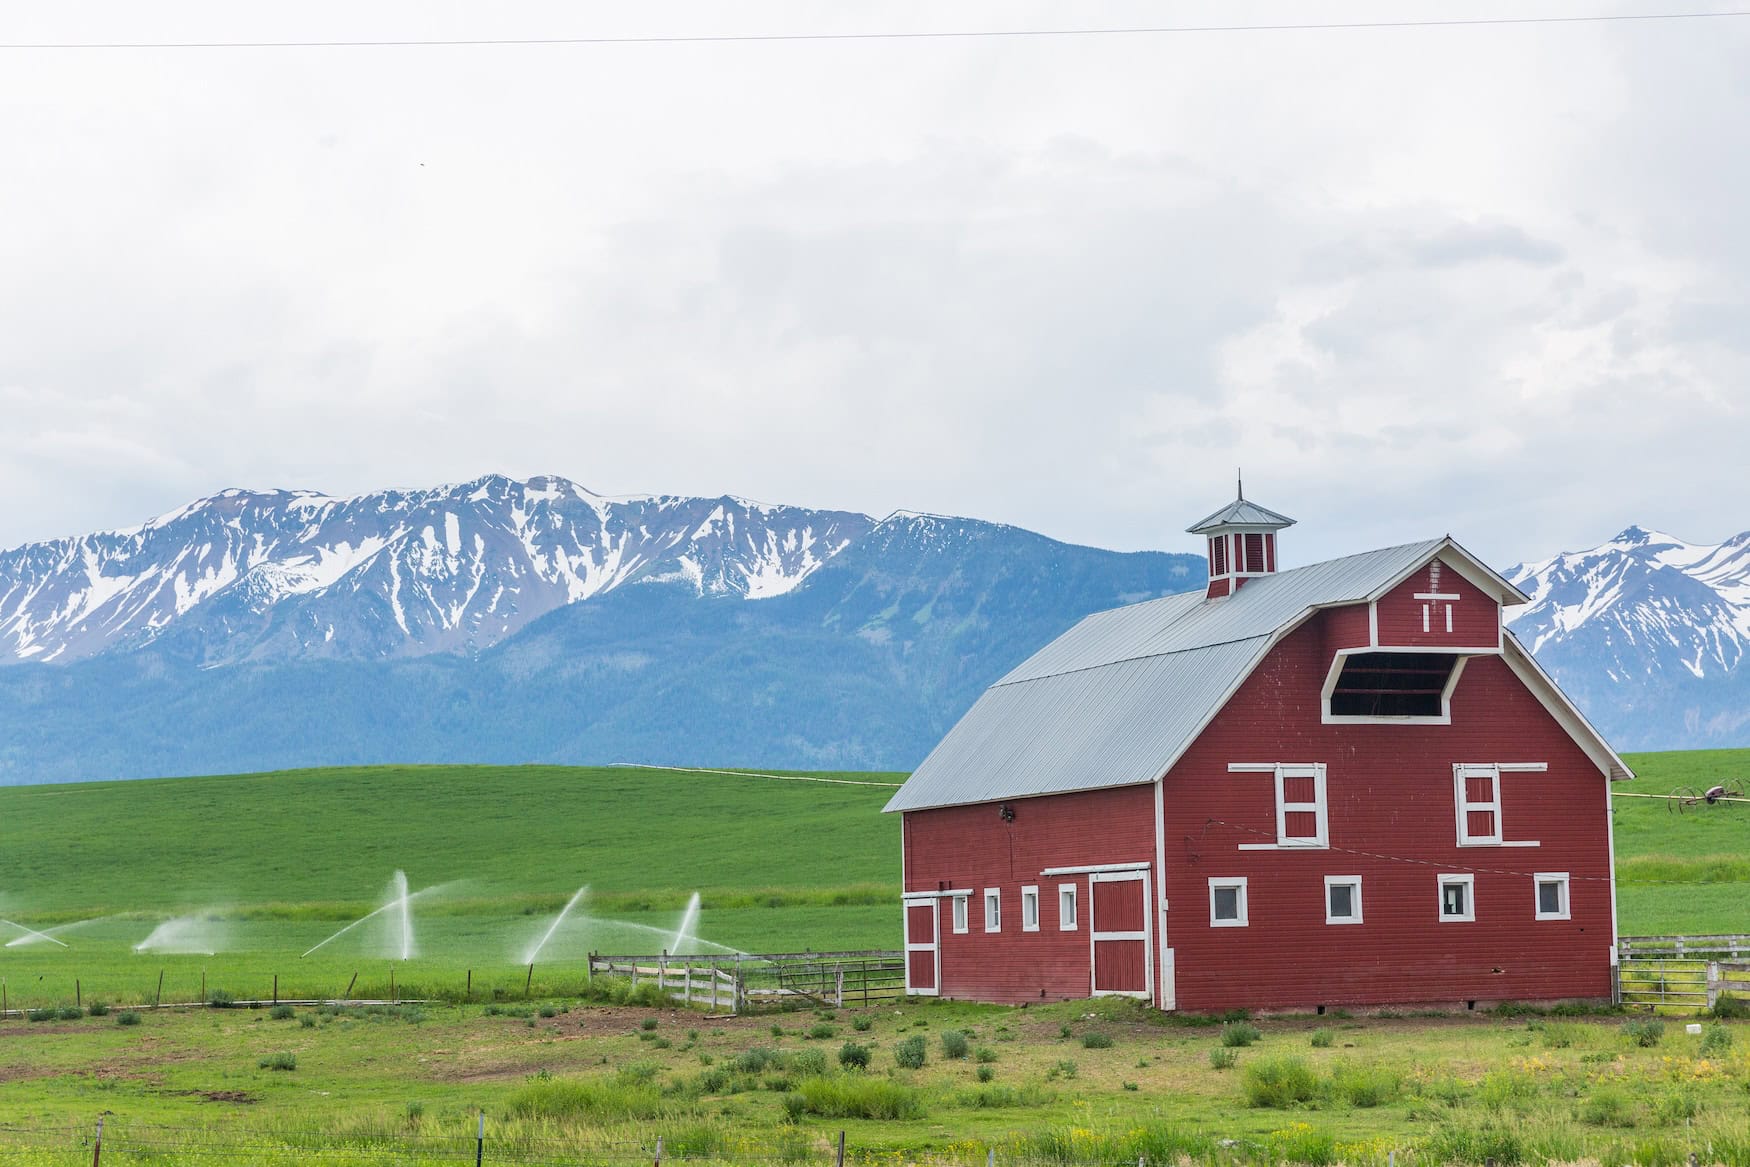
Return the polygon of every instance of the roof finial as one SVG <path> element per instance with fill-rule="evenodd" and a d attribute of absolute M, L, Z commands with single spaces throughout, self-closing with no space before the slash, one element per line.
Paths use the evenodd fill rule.
<path fill-rule="evenodd" d="M 1240 468 L 1236 468 L 1236 485 L 1237 499 L 1243 502 L 1243 470 Z"/>

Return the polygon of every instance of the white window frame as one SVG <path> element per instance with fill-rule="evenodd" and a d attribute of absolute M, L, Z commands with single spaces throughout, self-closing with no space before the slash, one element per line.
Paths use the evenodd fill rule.
<path fill-rule="evenodd" d="M 1377 605 L 1369 605 L 1373 644 L 1338 651 L 1334 657 L 1321 690 L 1321 724 L 1338 724 L 1450 725 L 1452 698 L 1470 655 L 1499 655 L 1498 648 L 1457 649 L 1425 646 L 1398 648 L 1377 645 Z M 1437 715 L 1336 715 L 1331 712 L 1331 702 L 1348 657 L 1353 655 L 1386 653 L 1455 654 L 1457 659 L 1441 694 L 1441 712 Z"/>
<path fill-rule="evenodd" d="M 1001 909 L 1000 888 L 985 888 L 983 892 L 984 918 L 984 932 L 988 934 L 1001 933 Z"/>
<path fill-rule="evenodd" d="M 1077 886 L 1073 883 L 1063 883 L 1058 885 L 1059 923 L 1059 931 L 1077 931 L 1078 925 Z"/>
<path fill-rule="evenodd" d="M 1524 772 L 1547 772 L 1547 763 L 1455 763 L 1453 767 L 1457 845 L 1461 847 L 1495 846 L 1506 847 L 1538 847 L 1540 843 L 1534 840 L 1509 840 L 1505 837 L 1502 786 L 1502 776 L 1507 773 Z M 1492 812 L 1495 830 L 1492 836 L 1471 835 L 1468 816 L 1471 811 Z M 1468 799 L 1467 779 L 1488 778 L 1491 784 L 1491 801 L 1472 801 Z"/>
<path fill-rule="evenodd" d="M 1329 925 L 1346 925 L 1363 923 L 1362 891 L 1362 877 L 1358 875 L 1328 875 L 1324 877 L 1325 899 L 1325 923 Z M 1334 916 L 1331 911 L 1331 891 L 1334 886 L 1352 886 L 1352 915 L 1343 917 Z"/>
<path fill-rule="evenodd" d="M 1272 843 L 1240 843 L 1238 850 L 1329 849 L 1327 771 L 1324 763 L 1229 763 L 1228 773 L 1270 773 L 1274 779 L 1276 841 Z M 1285 802 L 1285 780 L 1291 778 L 1311 778 L 1314 784 L 1314 802 Z M 1287 833 L 1287 817 L 1289 813 L 1312 813 L 1315 817 L 1315 835 L 1290 837 Z"/>
<path fill-rule="evenodd" d="M 1249 927 L 1248 882 L 1247 877 L 1210 877 L 1208 881 L 1209 891 L 1209 915 L 1211 927 Z M 1236 903 L 1237 919 L 1218 919 L 1216 908 L 1216 892 L 1220 889 L 1233 889 L 1237 891 Z"/>
<path fill-rule="evenodd" d="M 951 908 L 952 930 L 953 934 L 967 934 L 969 930 L 969 893 L 956 893 L 951 898 Z"/>
<path fill-rule="evenodd" d="M 1571 920 L 1571 878 L 1568 872 L 1539 872 L 1533 876 L 1534 894 L 1534 919 L 1539 920 Z M 1560 905 L 1558 911 L 1548 914 L 1543 910 L 1541 890 L 1545 884 L 1553 884 L 1559 888 Z"/>
<path fill-rule="evenodd" d="M 1035 885 L 1024 885 L 1021 889 L 1021 916 L 1023 932 L 1038 932 L 1040 927 L 1039 914 L 1039 888 Z"/>
<path fill-rule="evenodd" d="M 1474 873 L 1444 873 L 1437 876 L 1437 917 L 1440 922 L 1474 922 L 1476 917 L 1475 880 Z M 1466 912 L 1461 915 L 1452 915 L 1445 912 L 1445 888 L 1458 883 L 1465 887 L 1465 902 Z"/>

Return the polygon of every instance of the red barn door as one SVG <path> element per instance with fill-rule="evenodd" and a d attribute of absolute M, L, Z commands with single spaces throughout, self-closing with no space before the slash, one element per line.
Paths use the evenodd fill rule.
<path fill-rule="evenodd" d="M 1149 955 L 1151 934 L 1148 906 L 1148 876 L 1146 871 L 1094 872 L 1090 877 L 1092 995 L 1124 995 L 1148 999 L 1152 990 L 1152 969 Z"/>
<path fill-rule="evenodd" d="M 939 966 L 938 943 L 939 936 L 938 899 L 932 896 L 927 898 L 908 898 L 904 899 L 905 915 L 906 992 L 912 995 L 939 995 Z"/>

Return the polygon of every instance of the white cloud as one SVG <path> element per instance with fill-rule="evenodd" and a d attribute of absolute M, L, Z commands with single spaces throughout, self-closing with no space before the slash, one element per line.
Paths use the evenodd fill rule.
<path fill-rule="evenodd" d="M 1634 520 L 1701 540 L 1750 526 L 1743 502 L 1750 234 L 1740 210 L 1750 166 L 1750 97 L 1741 84 L 1750 20 L 1630 25 L 904 43 L 11 54 L 0 72 L 0 265 L 0 490 L 31 503 L 0 516 L 0 544 L 134 521 L 225 485 L 305 486 L 337 492 L 465 479 L 486 471 L 564 473 L 599 491 L 727 492 L 812 505 L 967 512 L 1101 545 L 1190 547 L 1179 529 L 1219 503 L 1238 464 L 1255 496 L 1303 520 L 1287 549 L 1304 558 L 1447 530 L 1499 562 L 1595 541 Z M 1119 3 L 820 11 L 808 6 L 680 7 L 610 14 L 568 6 L 311 8 L 266 17 L 223 5 L 43 12 L 16 39 L 517 35 L 696 30 L 1159 23 L 1157 5 Z M 1305 19 L 1304 5 L 1258 3 L 1176 7 L 1175 21 Z M 1408 11 L 1406 6 L 1331 1 L 1333 20 Z"/>

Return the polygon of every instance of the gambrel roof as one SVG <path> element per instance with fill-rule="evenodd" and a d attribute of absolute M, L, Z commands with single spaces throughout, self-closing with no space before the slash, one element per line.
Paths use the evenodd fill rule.
<path fill-rule="evenodd" d="M 1319 609 L 1376 600 L 1435 556 L 1508 606 L 1527 602 L 1522 592 L 1446 537 L 1354 555 L 1255 578 L 1231 596 L 1208 599 L 1202 589 L 1090 615 L 992 685 L 934 749 L 884 809 L 900 811 L 1149 783 L 1164 775 L 1280 639 Z M 1502 640 L 1506 661 L 1610 779 L 1629 778 L 1630 771 L 1509 632 Z"/>

